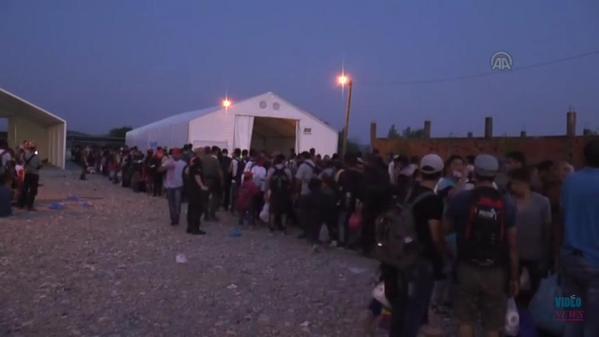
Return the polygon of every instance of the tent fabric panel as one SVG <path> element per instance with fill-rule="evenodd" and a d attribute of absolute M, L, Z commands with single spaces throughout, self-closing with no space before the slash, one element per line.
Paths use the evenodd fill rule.
<path fill-rule="evenodd" d="M 241 115 L 236 115 L 235 118 L 235 125 L 234 130 L 235 131 L 233 148 L 238 148 L 243 150 L 247 149 L 249 150 L 251 146 L 252 136 L 253 132 L 254 118 L 253 116 Z"/>
<path fill-rule="evenodd" d="M 217 146 L 220 148 L 232 151 L 233 143 L 234 115 L 230 111 L 223 109 L 202 116 L 191 121 L 189 125 L 189 134 L 188 139 L 194 148 L 206 146 Z"/>

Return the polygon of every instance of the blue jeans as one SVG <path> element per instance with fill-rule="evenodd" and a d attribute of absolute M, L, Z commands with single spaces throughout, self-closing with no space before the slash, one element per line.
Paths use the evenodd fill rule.
<path fill-rule="evenodd" d="M 428 262 L 420 262 L 411 271 L 401 273 L 397 271 L 389 273 L 389 267 L 384 267 L 383 276 L 385 280 L 386 293 L 392 307 L 391 324 L 390 337 L 417 337 L 420 328 L 426 320 L 427 315 L 434 284 L 434 277 L 432 263 Z M 386 289 L 392 287 L 396 289 Z"/>
<path fill-rule="evenodd" d="M 584 312 L 584 322 L 578 323 L 567 323 L 565 328 L 564 337 L 594 337 L 599 336 L 599 267 L 595 267 L 590 265 L 584 256 L 580 255 L 568 250 L 562 249 L 560 260 L 560 264 L 562 267 L 563 286 L 564 296 L 576 295 L 581 298 Z"/>
<path fill-rule="evenodd" d="M 180 218 L 182 198 L 181 199 L 182 192 L 182 188 L 167 188 L 166 191 L 169 209 L 171 224 L 178 224 Z"/>

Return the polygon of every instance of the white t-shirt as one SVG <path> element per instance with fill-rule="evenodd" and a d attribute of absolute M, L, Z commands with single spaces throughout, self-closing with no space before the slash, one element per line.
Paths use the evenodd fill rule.
<path fill-rule="evenodd" d="M 185 161 L 181 160 L 176 161 L 172 159 L 168 159 L 163 165 L 166 169 L 166 178 L 164 181 L 164 188 L 179 188 L 183 187 L 183 171 L 186 165 L 187 165 Z"/>
<path fill-rule="evenodd" d="M 251 168 L 252 177 L 253 175 L 253 180 L 254 182 L 261 191 L 265 192 L 266 190 L 266 177 L 267 173 L 266 170 L 263 166 L 255 165 Z"/>

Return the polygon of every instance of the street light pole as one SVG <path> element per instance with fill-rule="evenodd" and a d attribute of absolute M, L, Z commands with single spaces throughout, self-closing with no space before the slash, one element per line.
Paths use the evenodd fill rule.
<path fill-rule="evenodd" d="M 349 127 L 351 108 L 352 98 L 353 80 L 350 79 L 348 84 L 349 88 L 349 92 L 348 97 L 346 109 L 345 119 L 345 123 L 342 142 L 342 151 L 341 156 L 343 159 L 347 152 L 347 145 L 349 133 Z"/>

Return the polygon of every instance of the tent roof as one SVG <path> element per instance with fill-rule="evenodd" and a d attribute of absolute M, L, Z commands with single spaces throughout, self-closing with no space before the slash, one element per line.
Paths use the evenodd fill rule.
<path fill-rule="evenodd" d="M 0 117 L 22 116 L 48 126 L 59 124 L 66 124 L 65 120 L 32 103 L 9 92 L 1 88 L 0 89 Z"/>
<path fill-rule="evenodd" d="M 218 106 L 186 112 L 171 116 L 134 129 L 128 132 L 134 134 L 137 132 L 143 131 L 157 127 L 166 125 L 170 125 L 180 123 L 189 122 L 195 119 L 211 113 L 216 112 L 224 108 Z M 337 132 L 334 128 L 316 116 L 298 107 L 272 92 L 266 92 L 266 93 L 247 98 L 233 103 L 236 105 L 252 100 L 258 99 L 265 96 L 272 96 L 299 111 L 314 118 L 332 131 Z"/>
<path fill-rule="evenodd" d="M 133 133 L 150 129 L 160 126 L 166 125 L 170 125 L 184 122 L 188 122 L 204 115 L 220 110 L 220 107 L 212 107 L 199 110 L 195 110 L 187 112 L 182 113 L 168 117 L 134 129 L 127 133 Z"/>

